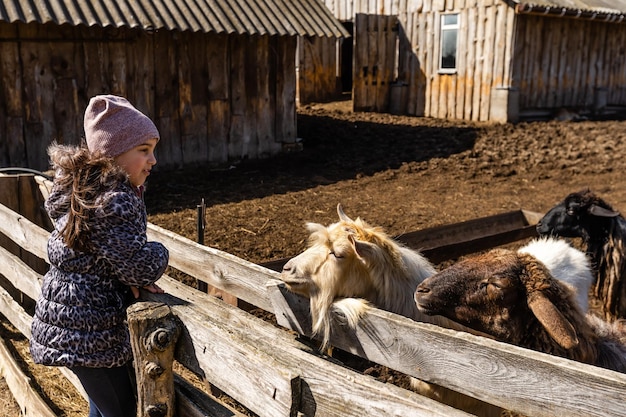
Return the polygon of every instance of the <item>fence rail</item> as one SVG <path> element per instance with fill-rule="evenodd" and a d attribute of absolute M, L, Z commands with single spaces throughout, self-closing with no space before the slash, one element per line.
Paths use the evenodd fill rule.
<path fill-rule="evenodd" d="M 209 384 L 218 388 L 261 417 L 292 416 L 463 416 L 468 414 L 391 384 L 386 384 L 336 363 L 304 343 L 297 335 L 311 336 L 307 299 L 288 292 L 276 272 L 210 247 L 206 247 L 154 225 L 149 225 L 149 239 L 161 241 L 170 251 L 170 266 L 276 315 L 278 326 L 166 276 L 159 281 L 167 294 L 142 293 L 143 301 L 165 303 L 180 320 L 182 328 L 175 350 L 175 359 Z M 626 375 L 502 343 L 469 334 L 415 321 L 374 308 L 354 331 L 339 328 L 330 336 L 332 345 L 398 371 L 441 385 L 528 416 L 626 416 L 623 400 L 626 396 Z M 22 293 L 32 300 L 37 298 L 42 277 L 18 256 L 0 246 L 0 272 L 5 278 L 0 289 L 0 311 L 25 337 L 30 337 L 30 317 L 14 293 Z M 0 203 L 0 233 L 32 255 L 45 261 L 48 232 L 17 212 Z M 177 374 L 176 379 L 177 416 L 215 416 L 236 415 L 232 409 L 227 408 Z"/>

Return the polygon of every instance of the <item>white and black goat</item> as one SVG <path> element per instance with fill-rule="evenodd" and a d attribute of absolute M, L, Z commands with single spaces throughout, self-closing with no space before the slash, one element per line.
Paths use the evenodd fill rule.
<path fill-rule="evenodd" d="M 549 210 L 537 224 L 537 230 L 540 235 L 549 235 L 573 238 L 581 238 L 596 274 L 594 294 L 602 302 L 604 315 L 607 320 L 626 317 L 626 253 L 626 220 L 607 203 L 588 189 L 569 194 L 565 199 Z"/>

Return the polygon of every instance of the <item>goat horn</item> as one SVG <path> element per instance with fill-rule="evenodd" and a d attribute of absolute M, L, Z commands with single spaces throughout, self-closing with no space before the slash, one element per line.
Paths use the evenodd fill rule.
<path fill-rule="evenodd" d="M 337 212 L 340 220 L 342 221 L 349 222 L 353 222 L 353 220 L 346 215 L 343 210 L 341 203 L 340 202 L 337 206 Z"/>
<path fill-rule="evenodd" d="M 589 214 L 600 217 L 615 217 L 619 216 L 619 212 L 618 212 L 604 208 L 600 206 L 594 204 L 590 206 L 589 211 L 588 209 Z"/>

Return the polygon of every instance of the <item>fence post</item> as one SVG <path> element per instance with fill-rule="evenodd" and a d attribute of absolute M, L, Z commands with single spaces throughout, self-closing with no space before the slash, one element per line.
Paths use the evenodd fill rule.
<path fill-rule="evenodd" d="M 138 398 L 137 417 L 173 417 L 175 409 L 174 404 L 175 397 L 173 371 L 172 369 L 175 345 L 181 330 L 180 322 L 166 304 L 155 302 L 138 302 L 128 307 L 127 314 L 137 382 Z"/>

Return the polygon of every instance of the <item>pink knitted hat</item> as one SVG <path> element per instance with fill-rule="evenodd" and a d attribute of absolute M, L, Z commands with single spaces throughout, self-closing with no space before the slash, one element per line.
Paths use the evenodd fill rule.
<path fill-rule="evenodd" d="M 93 153 L 99 153 L 112 158 L 117 156 L 153 138 L 160 138 L 159 132 L 151 119 L 139 111 L 125 98 L 112 95 L 99 95 L 91 98 L 84 115 L 84 124 L 85 136 L 88 148 Z"/>

